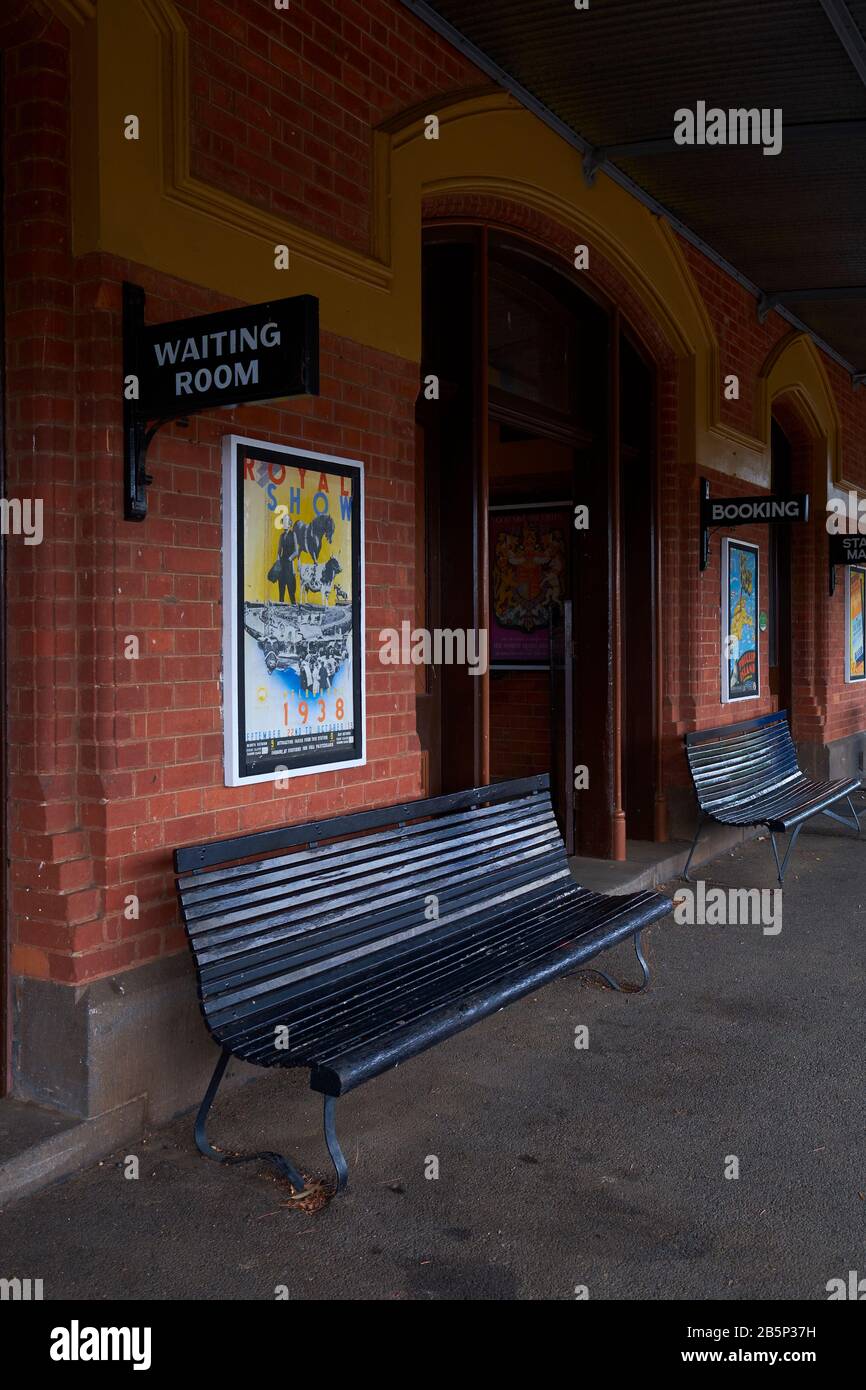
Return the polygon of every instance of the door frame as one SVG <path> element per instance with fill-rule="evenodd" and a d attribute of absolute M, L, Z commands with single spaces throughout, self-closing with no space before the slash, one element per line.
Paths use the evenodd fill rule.
<path fill-rule="evenodd" d="M 472 330 L 480 346 L 472 363 L 472 437 L 470 450 L 473 473 L 471 529 L 472 583 L 472 625 L 477 631 L 485 627 L 489 607 L 487 533 L 488 474 L 487 469 L 487 418 L 477 405 L 487 394 L 487 235 L 485 225 L 462 220 L 436 222 L 422 228 L 422 255 L 430 245 L 459 244 L 471 246 L 475 256 L 471 311 Z M 422 626 L 439 627 L 442 619 L 442 561 L 439 541 L 441 522 L 440 473 L 427 448 L 427 426 L 434 421 L 441 401 L 426 401 L 423 381 L 430 371 L 440 376 L 437 365 L 422 358 L 427 342 L 422 339 L 421 387 L 416 402 L 416 436 L 420 442 L 415 474 L 416 502 L 416 556 L 425 556 L 425 583 L 423 605 L 419 598 L 418 615 L 423 618 Z M 427 666 L 416 688 L 416 721 L 423 705 L 423 728 L 419 727 L 419 737 L 428 739 L 426 766 L 428 793 L 437 794 L 443 787 L 442 733 L 444 684 L 436 668 Z M 489 669 L 470 681 L 473 736 L 471 785 L 488 785 L 490 780 Z"/>
<path fill-rule="evenodd" d="M 0 533 L 0 792 L 3 804 L 0 813 L 0 1096 L 6 1095 L 11 1087 L 11 978 L 9 969 L 10 915 L 7 859 L 9 842 L 9 811 L 7 743 L 7 611 L 6 600 L 7 546 L 6 537 Z M 3 162 L 4 132 L 2 121 L 5 74 L 0 60 L 0 496 L 5 497 L 7 482 L 6 455 L 6 386 L 7 378 L 5 272 L 5 171 Z"/>
<path fill-rule="evenodd" d="M 608 608 L 613 684 L 607 755 L 611 776 L 609 858 L 625 859 L 626 833 L 622 779 L 622 685 L 625 658 L 621 646 L 622 625 L 620 576 L 623 560 L 621 548 L 619 426 L 620 394 L 619 350 L 620 336 L 626 334 L 651 372 L 653 412 L 651 464 L 651 489 L 654 505 L 652 547 L 653 690 L 654 694 L 655 840 L 667 839 L 666 811 L 662 772 L 661 709 L 662 692 L 662 644 L 659 433 L 661 412 L 658 404 L 659 374 L 654 354 L 641 333 L 603 290 L 570 272 L 570 267 L 543 241 L 509 225 L 467 216 L 432 220 L 422 228 L 424 242 L 456 239 L 456 234 L 478 239 L 481 292 L 480 350 L 475 372 L 478 487 L 474 520 L 474 591 L 476 623 L 489 630 L 490 612 L 487 508 L 489 497 L 489 423 L 492 418 L 529 425 L 540 434 L 569 443 L 585 438 L 585 431 L 546 417 L 543 409 L 526 411 L 498 399 L 488 384 L 488 319 L 489 251 L 491 235 L 540 262 L 608 314 L 608 368 L 610 372 L 608 451 L 610 498 L 609 604 Z M 490 779 L 490 672 L 479 682 L 480 716 L 478 723 L 480 744 L 475 761 L 485 785 Z"/>

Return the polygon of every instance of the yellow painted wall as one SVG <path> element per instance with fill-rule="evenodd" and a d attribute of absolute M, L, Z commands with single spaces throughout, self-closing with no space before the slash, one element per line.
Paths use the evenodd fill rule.
<path fill-rule="evenodd" d="M 187 35 L 172 0 L 100 0 L 94 11 L 88 0 L 48 0 L 73 30 L 74 252 L 105 251 L 249 303 L 300 292 L 317 295 L 324 329 L 416 362 L 420 355 L 420 271 L 422 199 L 436 193 L 484 193 L 532 207 L 574 230 L 576 243 L 585 239 L 612 260 L 660 324 L 680 361 L 680 458 L 698 471 L 712 469 L 764 485 L 769 482 L 769 395 L 763 395 L 752 435 L 725 425 L 719 419 L 721 392 L 718 348 L 710 318 L 669 225 L 600 173 L 591 189 L 583 181 L 579 154 L 504 92 L 444 96 L 434 109 L 440 120 L 439 140 L 424 139 L 424 112 L 414 111 L 372 133 L 374 169 L 373 243 L 366 254 L 325 239 L 190 175 Z M 124 117 L 139 116 L 141 139 L 124 139 Z M 274 247 L 289 246 L 290 270 L 274 269 Z M 813 381 L 817 369 L 798 354 Z"/>

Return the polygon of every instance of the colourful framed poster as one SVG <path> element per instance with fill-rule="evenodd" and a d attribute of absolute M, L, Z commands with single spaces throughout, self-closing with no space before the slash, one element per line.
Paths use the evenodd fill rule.
<path fill-rule="evenodd" d="M 721 697 L 723 703 L 758 698 L 760 691 L 759 620 L 759 548 L 755 545 L 724 537 L 722 544 L 721 663 L 722 688 Z"/>
<path fill-rule="evenodd" d="M 225 782 L 232 787 L 365 763 L 363 544 L 363 468 L 360 462 L 229 435 L 223 446 L 224 637 L 223 652 Z"/>
<path fill-rule="evenodd" d="M 847 566 L 846 571 L 846 682 L 851 683 L 866 679 L 866 653 L 864 653 L 864 613 L 866 613 L 866 568 L 858 566 Z"/>
<path fill-rule="evenodd" d="M 548 503 L 490 507 L 488 520 L 489 534 L 491 622 L 490 653 L 491 668 L 545 668 L 549 666 L 549 618 L 551 606 L 568 598 L 568 551 L 572 522 L 571 504 Z"/>

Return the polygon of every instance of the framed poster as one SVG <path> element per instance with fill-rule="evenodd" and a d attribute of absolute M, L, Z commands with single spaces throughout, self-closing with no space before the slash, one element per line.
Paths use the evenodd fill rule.
<path fill-rule="evenodd" d="M 755 545 L 725 537 L 722 541 L 721 665 L 722 684 L 721 703 L 757 698 L 760 692 L 759 632 L 759 548 Z"/>
<path fill-rule="evenodd" d="M 225 780 L 230 787 L 365 763 L 363 544 L 363 468 L 360 462 L 230 435 L 223 443 L 224 642 L 223 649 Z"/>
<path fill-rule="evenodd" d="M 491 507 L 488 516 L 489 536 L 491 615 L 490 666 L 501 669 L 548 668 L 550 659 L 549 617 L 552 604 L 562 602 L 568 595 L 569 542 L 573 523 L 573 510 L 570 503 L 554 503 Z"/>
<path fill-rule="evenodd" d="M 864 655 L 864 612 L 866 612 L 866 568 L 849 565 L 846 569 L 846 682 L 851 683 L 866 679 L 866 655 Z"/>

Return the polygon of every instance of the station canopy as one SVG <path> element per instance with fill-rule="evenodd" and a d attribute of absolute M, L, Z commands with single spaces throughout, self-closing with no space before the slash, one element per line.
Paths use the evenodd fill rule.
<path fill-rule="evenodd" d="M 602 169 L 658 210 L 756 294 L 759 314 L 776 307 L 794 324 L 805 328 L 858 378 L 866 363 L 866 0 L 590 0 L 586 11 L 565 0 L 403 0 L 408 8 L 439 30 L 581 151 L 588 181 Z M 782 149 L 765 155 L 761 145 L 676 143 L 675 112 L 685 108 L 697 113 L 701 102 L 705 112 L 782 111 Z"/>

